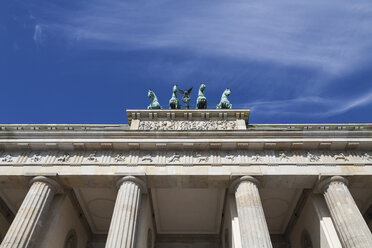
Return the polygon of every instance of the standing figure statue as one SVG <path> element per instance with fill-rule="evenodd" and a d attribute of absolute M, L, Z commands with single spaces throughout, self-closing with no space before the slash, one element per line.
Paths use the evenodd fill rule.
<path fill-rule="evenodd" d="M 188 89 L 190 90 L 184 90 L 186 91 L 180 90 L 179 91 L 182 95 L 182 100 L 186 105 L 186 109 L 189 109 L 190 107 L 189 103 L 191 99 L 190 96 L 190 94 L 192 90 L 192 88 Z"/>
<path fill-rule="evenodd" d="M 196 109 L 207 109 L 207 100 L 204 94 L 204 89 L 205 91 L 206 86 L 205 84 L 201 84 L 199 89 L 198 96 L 196 104 Z"/>
<path fill-rule="evenodd" d="M 173 88 L 173 92 L 172 97 L 169 101 L 169 109 L 181 109 L 181 107 L 178 97 L 178 89 L 177 85 L 174 85 Z"/>
<path fill-rule="evenodd" d="M 216 106 L 216 109 L 230 109 L 232 108 L 232 104 L 229 102 L 228 97 L 229 96 L 231 92 L 229 88 L 227 88 L 223 93 L 221 97 L 220 103 Z"/>
<path fill-rule="evenodd" d="M 161 105 L 160 105 L 154 92 L 150 89 L 148 92 L 148 96 L 151 100 L 151 102 L 149 106 L 148 105 L 148 109 L 162 109 Z"/>

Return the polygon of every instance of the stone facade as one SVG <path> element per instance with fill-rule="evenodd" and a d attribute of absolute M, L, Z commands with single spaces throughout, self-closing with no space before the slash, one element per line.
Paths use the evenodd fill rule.
<path fill-rule="evenodd" d="M 246 109 L 212 110 L 127 110 L 128 124 L 115 125 L 107 124 L 96 125 L 26 124 L 0 124 L 0 229 L 1 247 L 105 248 L 132 247 L 141 248 L 216 247 L 225 248 L 264 247 L 285 248 L 372 247 L 372 124 L 252 124 L 248 122 L 250 111 Z"/>

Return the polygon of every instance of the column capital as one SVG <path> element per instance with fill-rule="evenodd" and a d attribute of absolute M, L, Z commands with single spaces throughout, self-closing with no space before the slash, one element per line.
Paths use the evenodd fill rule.
<path fill-rule="evenodd" d="M 347 179 L 341 176 L 333 176 L 322 180 L 318 185 L 318 188 L 321 193 L 325 192 L 329 185 L 334 182 L 338 182 L 343 184 L 347 186 L 348 186 L 348 182 L 349 183 Z"/>
<path fill-rule="evenodd" d="M 245 182 L 250 182 L 254 184 L 258 187 L 260 186 L 260 181 L 254 177 L 250 176 L 242 176 L 231 182 L 229 189 L 230 193 L 233 193 L 240 184 L 240 183 Z"/>
<path fill-rule="evenodd" d="M 147 193 L 147 187 L 145 182 L 137 177 L 133 176 L 125 176 L 121 178 L 116 182 L 117 187 L 120 188 L 123 183 L 126 182 L 132 182 L 139 186 L 141 190 L 142 193 Z"/>
<path fill-rule="evenodd" d="M 31 185 L 36 182 L 42 182 L 48 184 L 53 190 L 55 194 L 59 194 L 63 192 L 63 190 L 61 186 L 56 180 L 43 176 L 36 176 L 30 180 L 30 185 Z"/>

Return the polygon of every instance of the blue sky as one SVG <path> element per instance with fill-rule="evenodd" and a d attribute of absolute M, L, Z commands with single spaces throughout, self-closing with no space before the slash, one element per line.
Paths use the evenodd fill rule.
<path fill-rule="evenodd" d="M 193 105 L 201 82 L 207 85 L 206 93 L 210 108 L 214 108 L 226 86 L 232 89 L 230 100 L 234 108 L 252 108 L 251 122 L 258 123 L 325 122 L 372 122 L 372 2 L 368 0 L 316 0 L 310 1 L 268 0 L 196 1 L 140 0 L 136 1 L 118 0 L 2 0 L 0 4 L 0 123 L 124 123 L 126 108 L 145 108 L 149 103 L 146 92 L 150 88 L 154 90 L 162 106 L 167 106 L 171 93 L 172 86 L 175 82 L 183 89 L 193 87 L 192 100 Z"/>

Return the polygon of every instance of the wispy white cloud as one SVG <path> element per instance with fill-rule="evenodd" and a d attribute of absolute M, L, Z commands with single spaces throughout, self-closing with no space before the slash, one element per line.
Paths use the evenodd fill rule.
<path fill-rule="evenodd" d="M 349 98 L 324 98 L 315 96 L 311 96 L 275 101 L 258 101 L 239 104 L 239 107 L 244 108 L 250 108 L 261 115 L 285 115 L 315 117 L 323 118 L 324 117 L 328 117 L 344 113 L 353 109 L 367 105 L 372 103 L 372 91 L 366 94 L 360 95 Z"/>
<path fill-rule="evenodd" d="M 233 103 L 234 107 L 249 107 L 263 115 L 288 115 L 322 117 L 338 115 L 362 106 L 372 105 L 372 92 L 364 94 L 360 91 L 367 88 L 365 80 L 341 80 L 366 64 L 365 60 L 371 60 L 372 42 L 372 0 L 349 1 L 345 0 L 314 0 L 310 1 L 276 0 L 247 1 L 243 0 L 222 1 L 190 0 L 181 1 L 159 0 L 92 0 L 88 1 L 77 1 L 72 5 L 47 3 L 33 8 L 38 10 L 29 17 L 35 24 L 33 38 L 36 44 L 47 44 L 49 37 L 68 38 L 68 44 L 83 49 L 96 49 L 120 51 L 157 50 L 154 56 L 141 52 L 137 61 L 131 52 L 129 58 L 141 68 L 140 74 L 146 76 L 146 80 L 151 77 L 171 83 L 201 77 L 219 80 L 222 89 L 227 84 L 240 92 L 256 93 L 255 97 L 269 100 L 251 102 L 238 105 Z M 360 87 L 338 87 L 336 91 L 329 91 L 329 84 L 358 84 L 364 84 Z M 335 95 L 343 89 L 351 89 L 342 98 Z M 180 52 L 184 57 L 173 59 L 174 51 Z M 280 90 L 280 99 L 286 98 L 289 100 L 277 100 Z M 208 64 L 203 61 L 217 62 Z"/>
<path fill-rule="evenodd" d="M 74 41 L 82 43 L 86 47 L 93 47 L 101 49 L 129 50 L 163 48 L 177 48 L 201 54 L 231 57 L 235 59 L 255 60 L 282 64 L 296 65 L 317 68 L 332 74 L 339 74 L 354 68 L 365 59 L 365 51 L 371 47 L 372 35 L 372 2 L 368 0 L 353 1 L 335 0 L 294 1 L 290 0 L 279 1 L 273 0 L 251 1 L 236 0 L 232 1 L 191 1 L 144 0 L 136 1 L 114 0 L 91 0 L 75 12 L 59 13 L 62 17 L 50 27 L 56 29 Z"/>
<path fill-rule="evenodd" d="M 43 31 L 41 25 L 37 24 L 36 24 L 34 28 L 34 30 L 33 39 L 36 44 L 41 45 L 43 42 Z"/>

